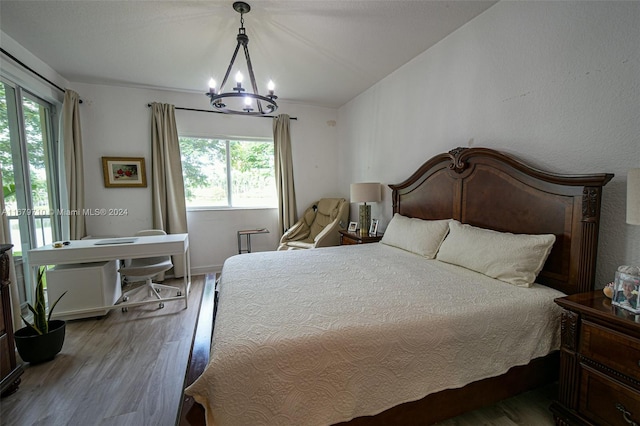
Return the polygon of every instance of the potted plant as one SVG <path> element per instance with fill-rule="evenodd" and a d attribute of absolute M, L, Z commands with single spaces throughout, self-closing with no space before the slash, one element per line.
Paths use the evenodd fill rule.
<path fill-rule="evenodd" d="M 14 335 L 16 347 L 20 356 L 25 362 L 29 362 L 33 364 L 51 360 L 61 351 L 64 342 L 66 322 L 62 320 L 50 320 L 53 310 L 62 297 L 67 293 L 65 292 L 51 305 L 47 316 L 46 309 L 44 283 L 44 279 L 46 268 L 43 267 L 38 270 L 35 307 L 28 303 L 28 308 L 33 314 L 33 322 L 29 322 L 21 315 L 22 320 L 26 323 L 26 327 L 16 331 Z"/>

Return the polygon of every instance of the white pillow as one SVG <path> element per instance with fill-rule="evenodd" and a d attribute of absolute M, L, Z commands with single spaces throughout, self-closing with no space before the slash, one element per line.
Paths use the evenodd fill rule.
<path fill-rule="evenodd" d="M 385 230 L 381 243 L 399 248 L 425 257 L 431 259 L 435 257 L 439 247 L 448 231 L 450 219 L 442 220 L 432 220 L 432 221 L 406 217 L 396 213 Z"/>
<path fill-rule="evenodd" d="M 437 260 L 461 266 L 517 286 L 530 287 L 543 267 L 555 241 L 555 235 L 551 234 L 535 235 L 506 233 L 475 227 L 452 220 L 449 225 L 449 233 L 441 245 L 436 257 Z"/>

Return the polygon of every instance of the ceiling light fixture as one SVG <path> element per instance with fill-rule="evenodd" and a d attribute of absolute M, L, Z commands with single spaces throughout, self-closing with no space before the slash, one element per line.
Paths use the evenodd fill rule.
<path fill-rule="evenodd" d="M 249 39 L 245 32 L 243 15 L 251 10 L 250 5 L 244 2 L 233 2 L 233 9 L 241 15 L 239 32 L 237 36 L 237 44 L 221 85 L 218 91 L 216 91 L 216 81 L 212 78 L 209 82 L 209 90 L 206 94 L 210 99 L 210 105 L 219 112 L 230 114 L 249 115 L 265 115 L 274 112 L 278 107 L 275 101 L 278 97 L 274 95 L 275 84 L 270 80 L 267 87 L 268 91 L 267 97 L 259 94 L 252 66 L 248 48 Z M 224 92 L 225 85 L 233 67 L 236 57 L 241 46 L 243 47 L 250 80 L 253 93 L 246 90 L 242 85 L 244 77 L 240 71 L 235 74 L 236 86 L 232 88 L 232 91 Z"/>

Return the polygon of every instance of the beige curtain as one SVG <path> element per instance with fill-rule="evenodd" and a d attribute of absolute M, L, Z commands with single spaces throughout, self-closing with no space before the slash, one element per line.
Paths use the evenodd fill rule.
<path fill-rule="evenodd" d="M 293 172 L 293 163 L 291 151 L 290 122 L 289 116 L 285 114 L 281 114 L 274 118 L 273 125 L 275 162 L 276 184 L 278 196 L 279 208 L 279 228 L 280 236 L 296 222 L 297 213 Z"/>
<path fill-rule="evenodd" d="M 84 181 L 83 160 L 79 102 L 81 97 L 74 91 L 66 89 L 63 103 L 61 123 L 61 138 L 63 142 L 63 162 L 66 185 L 66 198 L 69 210 L 82 212 L 84 208 Z M 68 215 L 68 239 L 77 240 L 86 236 L 86 227 L 84 214 Z"/>
<path fill-rule="evenodd" d="M 8 251 L 9 257 L 9 278 L 11 283 L 10 286 L 10 294 L 12 305 L 12 317 L 14 330 L 22 328 L 22 321 L 20 317 L 20 308 L 19 295 L 12 252 L 13 250 Z M 12 244 L 9 223 L 8 219 L 6 214 L 2 214 L 2 223 L 0 227 L 0 244 Z M 0 194 L 0 211 L 4 212 L 5 210 L 4 194 Z M 3 187 L 2 176 L 2 171 L 0 167 L 0 187 Z"/>
<path fill-rule="evenodd" d="M 188 233 L 187 227 L 186 208 L 179 142 L 175 118 L 175 109 L 174 105 L 169 104 L 151 103 L 152 117 L 151 141 L 152 145 L 152 194 L 153 228 L 165 230 L 168 234 Z M 183 277 L 185 273 L 185 266 L 182 257 L 175 257 L 172 259 L 174 266 L 174 273 L 176 277 Z"/>

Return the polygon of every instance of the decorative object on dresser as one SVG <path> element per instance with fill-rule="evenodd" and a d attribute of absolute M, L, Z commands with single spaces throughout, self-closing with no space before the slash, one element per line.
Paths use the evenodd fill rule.
<path fill-rule="evenodd" d="M 23 371 L 22 365 L 18 365 L 15 353 L 12 313 L 10 293 L 9 268 L 9 251 L 13 246 L 10 244 L 2 244 L 0 247 L 0 352 L 0 371 L 2 379 L 0 383 L 0 395 L 5 396 L 14 393 L 18 389 Z"/>
<path fill-rule="evenodd" d="M 628 425 L 637 426 L 640 422 L 640 316 L 612 305 L 611 301 L 599 290 L 556 299 L 556 303 L 564 308 L 561 323 L 561 341 L 559 392 L 558 399 L 551 407 L 557 425 Z"/>
<path fill-rule="evenodd" d="M 351 245 L 373 243 L 378 242 L 383 238 L 383 234 L 374 235 L 370 235 L 366 234 L 364 235 L 359 232 L 350 232 L 346 230 L 340 230 L 340 245 Z"/>
<path fill-rule="evenodd" d="M 45 278 L 46 267 L 39 267 L 38 272 L 35 299 L 35 307 L 30 304 L 26 304 L 33 315 L 33 322 L 28 322 L 23 315 L 21 316 L 26 325 L 26 327 L 20 329 L 15 332 L 15 337 L 16 347 L 23 361 L 34 364 L 52 360 L 61 350 L 63 346 L 65 336 L 66 324 L 65 320 L 50 320 L 55 307 L 60 300 L 67 292 L 62 293 L 54 303 L 49 305 L 49 312 L 47 315 L 45 289 Z"/>
<path fill-rule="evenodd" d="M 630 311 L 635 314 L 640 314 L 640 306 L 638 306 L 638 295 L 640 288 L 640 268 L 633 266 L 624 265 L 619 267 L 615 274 L 614 289 L 614 294 L 612 298 L 612 303 L 617 306 Z"/>
<path fill-rule="evenodd" d="M 379 183 L 353 183 L 350 187 L 350 194 L 351 202 L 359 203 L 362 202 L 363 204 L 359 206 L 359 226 L 361 234 L 366 235 L 369 230 L 371 222 L 371 206 L 366 204 L 369 202 L 379 202 L 381 199 L 381 187 Z"/>

